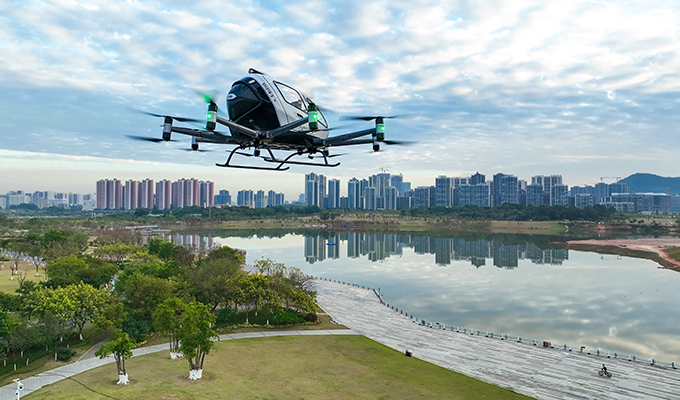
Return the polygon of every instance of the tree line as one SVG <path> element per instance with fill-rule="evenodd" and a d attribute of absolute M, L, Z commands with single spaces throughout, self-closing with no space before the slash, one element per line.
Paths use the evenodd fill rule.
<path fill-rule="evenodd" d="M 64 344 L 67 339 L 84 340 L 83 336 L 108 332 L 109 341 L 96 354 L 102 357 L 113 355 L 116 360 L 120 385 L 128 382 L 125 360 L 131 356 L 131 349 L 145 342 L 149 335 L 164 335 L 170 339 L 171 358 L 186 358 L 190 367 L 189 379 L 201 379 L 203 361 L 212 348 L 217 329 L 221 326 L 232 327 L 243 323 L 268 325 L 316 322 L 315 292 L 310 289 L 307 277 L 295 268 L 290 268 L 270 260 L 258 260 L 250 274 L 244 269 L 246 256 L 240 251 L 227 247 L 209 249 L 187 248 L 154 237 L 144 245 L 112 241 L 94 248 L 87 247 L 88 235 L 72 230 L 51 229 L 41 232 L 23 232 L 0 241 L 1 248 L 46 261 L 39 281 L 27 279 L 28 271 L 18 274 L 19 286 L 15 294 L 0 293 L 0 355 L 16 365 L 25 352 L 41 348 L 50 349 L 56 359 L 68 359 L 73 353 Z"/>

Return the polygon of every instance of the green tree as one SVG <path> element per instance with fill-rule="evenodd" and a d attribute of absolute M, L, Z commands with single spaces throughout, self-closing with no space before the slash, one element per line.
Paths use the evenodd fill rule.
<path fill-rule="evenodd" d="M 164 300 L 173 296 L 174 292 L 174 286 L 173 282 L 169 280 L 146 275 L 136 272 L 131 276 L 127 277 L 124 282 L 116 282 L 116 289 L 122 296 L 131 315 L 149 321 L 153 312 Z"/>
<path fill-rule="evenodd" d="M 92 253 L 93 256 L 102 259 L 106 261 L 115 263 L 120 264 L 124 262 L 131 255 L 142 248 L 138 247 L 140 246 L 128 245 L 121 243 L 113 243 L 95 248 Z"/>
<path fill-rule="evenodd" d="M 56 229 L 51 229 L 44 233 L 41 239 L 41 243 L 44 248 L 43 251 L 43 258 L 48 261 L 53 261 L 63 257 L 76 254 L 77 255 L 81 254 L 87 247 L 88 243 L 88 235 L 82 232 L 68 231 L 64 231 Z"/>
<path fill-rule="evenodd" d="M 1 309 L 0 310 L 0 355 L 6 357 L 6 352 L 9 347 L 11 338 L 18 323 L 12 318 L 11 314 Z"/>
<path fill-rule="evenodd" d="M 18 352 L 23 357 L 25 351 L 40 344 L 44 340 L 36 324 L 24 317 L 13 315 L 13 328 L 8 339 L 7 347 L 12 353 L 14 362 L 16 363 Z"/>
<path fill-rule="evenodd" d="M 50 287 L 62 287 L 83 282 L 96 287 L 109 283 L 113 277 L 119 270 L 117 266 L 106 262 L 100 259 L 88 255 L 80 257 L 76 255 L 71 255 L 57 260 L 48 264 L 46 268 L 48 279 L 46 285 Z"/>
<path fill-rule="evenodd" d="M 216 335 L 212 327 L 215 322 L 215 318 L 210 312 L 208 306 L 201 303 L 193 302 L 188 304 L 186 310 L 182 316 L 181 322 L 181 326 L 178 332 L 178 337 L 180 341 L 179 351 L 187 358 L 190 366 L 189 380 L 197 380 L 202 378 L 203 363 L 206 355 L 210 352 L 214 345 L 213 339 Z"/>
<path fill-rule="evenodd" d="M 125 360 L 132 357 L 132 350 L 135 344 L 129 337 L 128 334 L 119 329 L 115 329 L 112 333 L 107 343 L 94 353 L 101 359 L 108 357 L 107 356 L 113 353 L 119 377 L 117 384 L 122 385 L 128 384 L 129 380 L 125 365 Z"/>
<path fill-rule="evenodd" d="M 266 313 L 270 313 L 274 310 L 279 309 L 283 307 L 283 301 L 279 294 L 275 289 L 271 278 L 259 273 L 248 275 L 241 279 L 240 286 L 240 303 L 248 305 L 250 308 L 254 308 L 258 310 L 262 309 Z"/>
<path fill-rule="evenodd" d="M 110 295 L 102 289 L 97 289 L 88 284 L 82 283 L 74 285 L 70 285 L 66 287 L 54 289 L 46 301 L 48 309 L 51 313 L 64 319 L 68 322 L 73 324 L 77 328 L 80 340 L 83 340 L 82 332 L 85 324 L 88 322 L 94 322 L 104 310 L 110 301 Z"/>
<path fill-rule="evenodd" d="M 226 246 L 213 251 L 205 258 L 201 260 L 187 270 L 186 275 L 186 279 L 193 295 L 198 301 L 211 305 L 212 312 L 221 304 L 228 305 L 236 300 L 238 292 L 239 281 L 245 274 L 241 269 L 244 262 L 244 257 L 236 252 L 237 251 Z"/>
<path fill-rule="evenodd" d="M 47 264 L 46 269 L 48 277 L 48 281 L 47 285 L 51 287 L 64 287 L 76 283 L 80 280 L 78 276 L 84 270 L 88 269 L 89 267 L 86 262 L 76 255 L 73 255 L 61 258 L 53 262 Z"/>
<path fill-rule="evenodd" d="M 176 297 L 163 301 L 154 312 L 152 316 L 153 325 L 156 332 L 160 334 L 168 335 L 170 339 L 170 358 L 175 359 L 183 356 L 178 352 L 179 344 L 179 331 L 181 327 L 182 319 L 183 315 L 186 310 L 187 306 L 183 301 Z"/>

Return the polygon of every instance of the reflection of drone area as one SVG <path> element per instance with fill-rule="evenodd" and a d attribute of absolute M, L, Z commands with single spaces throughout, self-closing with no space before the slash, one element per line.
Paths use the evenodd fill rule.
<path fill-rule="evenodd" d="M 234 145 L 225 163 L 216 165 L 222 167 L 285 171 L 291 164 L 326 167 L 336 167 L 341 163 L 330 163 L 328 159 L 341 154 L 330 154 L 331 147 L 367 144 L 372 146 L 373 151 L 380 151 L 380 144 L 408 144 L 404 142 L 385 139 L 384 120 L 397 116 L 343 116 L 341 120 L 375 121 L 375 127 L 329 137 L 330 127 L 323 113 L 312 100 L 299 90 L 275 80 L 263 73 L 250 68 L 247 76 L 233 83 L 226 99 L 228 119 L 219 115 L 217 103 L 213 100 L 214 94 L 201 93 L 208 107 L 204 129 L 198 129 L 174 126 L 174 122 L 204 122 L 197 119 L 143 112 L 149 115 L 164 118 L 162 138 L 127 136 L 133 139 L 155 142 L 171 141 L 172 132 L 192 136 L 191 151 L 199 151 L 199 143 Z M 274 165 L 269 167 L 236 164 L 232 162 L 233 156 L 254 157 Z M 288 151 L 289 155 L 284 158 L 275 157 L 274 151 Z M 308 161 L 290 160 L 296 156 L 307 155 Z M 228 128 L 228 132 L 220 132 L 216 130 L 218 124 Z M 318 153 L 323 161 L 312 161 Z M 252 154 L 241 151 L 253 148 Z"/>
<path fill-rule="evenodd" d="M 371 261 L 382 261 L 392 256 L 402 256 L 404 248 L 412 248 L 416 254 L 434 254 L 436 265 L 449 265 L 453 261 L 468 261 L 473 265 L 480 267 L 486 265 L 487 259 L 491 259 L 494 266 L 501 268 L 517 268 L 520 260 L 528 260 L 536 264 L 544 264 L 561 265 L 568 257 L 568 250 L 564 248 L 553 248 L 543 249 L 532 243 L 527 242 L 520 244 L 505 244 L 497 240 L 469 240 L 461 238 L 419 236 L 402 234 L 378 233 L 342 232 L 334 235 L 309 235 L 304 237 L 304 253 L 306 261 L 311 264 L 328 259 L 339 259 L 341 249 L 339 245 L 342 241 L 346 246 L 348 258 L 356 258 L 365 256 Z"/>

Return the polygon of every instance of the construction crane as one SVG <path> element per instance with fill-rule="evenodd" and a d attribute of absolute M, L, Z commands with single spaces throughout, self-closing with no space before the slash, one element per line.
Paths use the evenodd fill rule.
<path fill-rule="evenodd" d="M 606 176 L 602 176 L 604 177 L 600 177 L 601 182 L 604 182 L 604 179 L 616 179 L 617 184 L 622 178 L 623 177 L 616 177 Z"/>

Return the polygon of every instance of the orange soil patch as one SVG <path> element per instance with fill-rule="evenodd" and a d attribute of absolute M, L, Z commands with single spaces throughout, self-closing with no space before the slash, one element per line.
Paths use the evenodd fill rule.
<path fill-rule="evenodd" d="M 578 245 L 611 246 L 633 250 L 644 251 L 655 253 L 660 257 L 677 268 L 680 268 L 680 262 L 667 254 L 664 249 L 672 247 L 680 247 L 680 238 L 648 238 L 646 239 L 617 239 L 599 240 L 595 239 L 587 240 L 575 240 L 566 242 L 567 248 L 571 245 Z"/>

